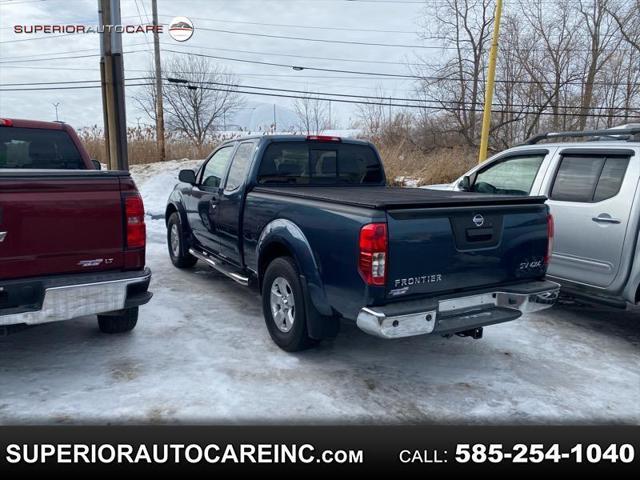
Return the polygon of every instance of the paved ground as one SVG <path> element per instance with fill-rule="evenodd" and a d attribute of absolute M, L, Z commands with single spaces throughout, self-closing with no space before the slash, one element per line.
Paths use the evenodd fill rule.
<path fill-rule="evenodd" d="M 347 323 L 336 340 L 301 354 L 287 354 L 272 344 L 264 325 L 257 294 L 238 285 L 201 265 L 190 271 L 179 271 L 170 264 L 166 251 L 163 217 L 165 202 L 179 169 L 199 162 L 167 162 L 134 167 L 134 175 L 143 195 L 148 216 L 148 263 L 154 271 L 152 286 L 155 296 L 151 304 L 142 308 L 138 328 L 127 336 L 100 335 L 95 316 L 43 326 L 0 339 L 0 423 L 78 423 L 169 422 L 246 423 L 265 422 L 330 423 L 358 422 L 393 423 L 437 422 L 474 423 L 640 423 L 640 309 L 625 312 L 568 305 L 502 325 L 485 328 L 485 339 L 420 337 L 390 342 L 368 336 Z"/>
<path fill-rule="evenodd" d="M 226 423 L 265 422 L 332 423 L 337 422 L 576 423 L 609 422 L 640 423 L 640 311 L 630 312 L 569 306 L 485 329 L 485 339 L 422 337 L 390 342 L 370 337 L 346 324 L 337 339 L 315 350 L 296 355 L 282 352 L 271 342 L 263 324 L 257 293 L 243 288 L 202 266 L 190 271 L 178 271 L 171 266 L 160 241 L 150 244 L 149 263 L 155 273 L 152 288 L 156 293 L 152 306 L 141 309 L 140 325 L 131 335 L 111 336 L 99 334 L 94 317 L 39 327 L 0 339 L 0 423 L 117 422 L 205 422 Z"/>

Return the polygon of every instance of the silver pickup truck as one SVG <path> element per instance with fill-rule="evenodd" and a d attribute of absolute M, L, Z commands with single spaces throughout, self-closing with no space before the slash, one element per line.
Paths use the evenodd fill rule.
<path fill-rule="evenodd" d="M 638 235 L 640 227 L 640 123 L 607 130 L 572 132 L 556 132 L 537 135 L 518 146 L 499 153 L 450 184 L 426 187 L 441 190 L 459 190 L 496 194 L 545 195 L 555 221 L 554 244 L 547 278 L 561 282 L 563 294 L 623 308 L 629 303 L 640 304 L 640 257 L 638 253 Z M 584 137 L 591 141 L 557 143 L 541 143 L 544 139 Z"/>

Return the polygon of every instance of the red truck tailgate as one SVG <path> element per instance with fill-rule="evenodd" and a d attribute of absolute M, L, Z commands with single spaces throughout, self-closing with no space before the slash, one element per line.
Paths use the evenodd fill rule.
<path fill-rule="evenodd" d="M 0 171 L 0 247 L 0 279 L 24 278 L 45 275 L 113 270 L 123 268 L 124 254 L 123 210 L 119 175 L 115 172 L 79 171 L 33 171 L 20 173 L 20 171 Z"/>

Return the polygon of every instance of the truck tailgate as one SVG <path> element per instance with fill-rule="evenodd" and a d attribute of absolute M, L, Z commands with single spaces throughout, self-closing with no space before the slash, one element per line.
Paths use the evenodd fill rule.
<path fill-rule="evenodd" d="M 34 276 L 111 270 L 121 268 L 123 264 L 123 210 L 120 189 L 120 179 L 115 172 L 64 172 L 42 171 L 38 173 L 1 173 L 0 178 L 0 232 L 5 232 L 4 239 L 0 244 L 0 279 L 22 278 Z"/>
<path fill-rule="evenodd" d="M 543 277 L 546 267 L 544 263 L 547 246 L 547 208 L 542 199 L 524 198 L 521 205 L 487 205 L 433 208 L 395 209 L 387 211 L 389 234 L 389 257 L 386 292 L 389 298 L 418 294 L 422 295 L 457 291 Z"/>

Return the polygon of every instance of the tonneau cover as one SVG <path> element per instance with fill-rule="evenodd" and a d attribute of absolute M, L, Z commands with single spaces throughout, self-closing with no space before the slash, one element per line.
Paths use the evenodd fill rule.
<path fill-rule="evenodd" d="M 346 205 L 383 210 L 388 210 L 412 208 L 426 208 L 503 205 L 543 204 L 547 197 L 539 196 L 526 196 L 494 195 L 451 191 L 381 186 L 360 186 L 356 187 L 334 186 L 259 186 L 254 188 L 252 192 L 281 195 L 312 200 L 317 200 Z"/>

